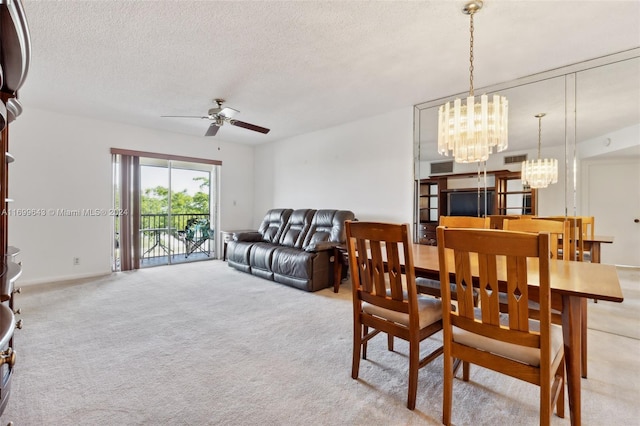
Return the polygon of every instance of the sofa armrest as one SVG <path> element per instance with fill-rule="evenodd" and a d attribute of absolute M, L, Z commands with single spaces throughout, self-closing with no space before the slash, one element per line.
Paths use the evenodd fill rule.
<path fill-rule="evenodd" d="M 238 241 L 259 242 L 263 240 L 263 238 L 262 234 L 256 231 L 252 231 L 250 232 L 245 232 L 235 233 L 233 237 L 234 241 Z"/>
<path fill-rule="evenodd" d="M 306 247 L 305 246 L 305 251 L 310 252 L 318 252 L 323 251 L 330 250 L 339 245 L 339 243 L 327 241 L 319 241 L 321 242 L 316 242 L 311 244 Z"/>

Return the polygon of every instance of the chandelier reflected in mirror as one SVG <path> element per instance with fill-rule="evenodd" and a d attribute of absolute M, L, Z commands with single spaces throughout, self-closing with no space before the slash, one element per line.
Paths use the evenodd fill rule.
<path fill-rule="evenodd" d="M 505 150 L 508 145 L 508 102 L 506 98 L 495 94 L 490 98 L 485 94 L 478 97 L 478 103 L 474 94 L 473 79 L 474 15 L 483 5 L 483 1 L 471 1 L 464 6 L 463 13 L 470 15 L 470 87 L 469 96 L 465 99 L 458 99 L 440 106 L 438 117 L 438 152 L 443 155 L 453 154 L 456 163 L 469 163 L 486 161 L 494 149 L 498 152 Z"/>
<path fill-rule="evenodd" d="M 557 159 L 541 159 L 541 124 L 542 118 L 547 114 L 543 113 L 539 113 L 534 116 L 538 119 L 538 156 L 537 160 L 530 160 L 522 162 L 522 170 L 521 175 L 523 184 L 528 185 L 532 188 L 545 188 L 550 184 L 558 183 L 558 163 Z"/>

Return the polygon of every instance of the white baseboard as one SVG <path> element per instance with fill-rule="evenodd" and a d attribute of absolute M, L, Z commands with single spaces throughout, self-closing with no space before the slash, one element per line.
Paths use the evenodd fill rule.
<path fill-rule="evenodd" d="M 21 280 L 19 279 L 16 283 L 16 287 L 25 287 L 46 284 L 55 284 L 86 279 L 98 278 L 108 276 L 114 274 L 114 272 L 99 273 L 93 272 L 94 273 L 81 274 L 77 274 L 66 276 L 46 278 L 42 278 L 33 280 Z"/>

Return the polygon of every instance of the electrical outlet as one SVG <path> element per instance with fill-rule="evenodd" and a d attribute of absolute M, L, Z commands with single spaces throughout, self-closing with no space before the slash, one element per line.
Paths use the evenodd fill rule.
<path fill-rule="evenodd" d="M 73 264 L 75 265 L 79 265 L 80 263 L 80 258 L 78 257 L 74 257 L 73 260 Z"/>

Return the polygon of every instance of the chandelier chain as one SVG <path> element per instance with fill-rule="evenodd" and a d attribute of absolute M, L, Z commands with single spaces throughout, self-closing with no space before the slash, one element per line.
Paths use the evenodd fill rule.
<path fill-rule="evenodd" d="M 474 96 L 474 92 L 473 75 L 474 67 L 473 63 L 474 57 L 474 15 L 475 11 L 471 10 L 469 14 L 470 16 L 470 56 L 469 61 L 470 59 L 470 65 L 469 69 L 470 73 L 470 96 Z"/>
<path fill-rule="evenodd" d="M 539 132 L 538 143 L 538 161 L 541 157 L 541 122 L 543 114 L 539 114 L 541 115 L 538 115 L 539 123 Z"/>

